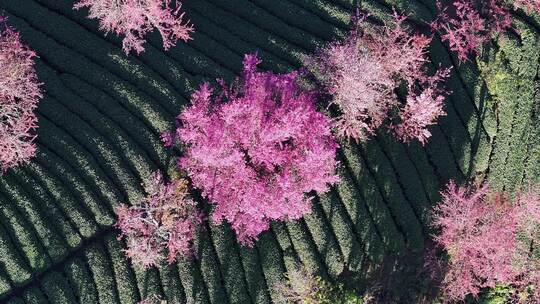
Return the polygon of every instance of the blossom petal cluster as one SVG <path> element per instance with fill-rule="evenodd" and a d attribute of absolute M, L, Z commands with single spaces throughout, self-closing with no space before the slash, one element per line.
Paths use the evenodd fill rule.
<path fill-rule="evenodd" d="M 369 26 L 364 15 L 357 19 L 355 28 L 343 42 L 337 41 L 320 50 L 306 61 L 307 66 L 321 83 L 325 90 L 332 98 L 332 103 L 338 107 L 340 113 L 334 125 L 338 135 L 359 141 L 367 139 L 390 118 L 392 110 L 402 111 L 399 115 L 401 122 L 391 128 L 405 143 L 415 138 L 425 143 L 430 134 L 426 128 L 435 123 L 439 115 L 444 115 L 443 104 L 445 91 L 440 87 L 450 71 L 442 69 L 430 76 L 426 66 L 429 61 L 427 57 L 427 49 L 432 39 L 423 35 L 411 34 L 404 26 L 405 17 L 395 13 L 392 21 L 380 26 Z M 407 100 L 405 106 L 400 102 L 396 90 L 403 86 L 407 89 Z"/>
<path fill-rule="evenodd" d="M 0 16 L 0 133 L 0 171 L 4 172 L 8 169 L 28 162 L 35 154 L 36 148 L 35 144 L 37 124 L 37 118 L 34 112 L 42 95 L 35 71 L 33 58 L 37 55 L 21 42 L 19 33 L 7 24 L 6 18 Z"/>
<path fill-rule="evenodd" d="M 144 51 L 145 36 L 156 28 L 162 36 L 164 50 L 167 50 L 178 42 L 178 40 L 188 41 L 194 29 L 188 21 L 184 21 L 184 14 L 181 10 L 181 3 L 177 2 L 176 6 L 171 7 L 171 0 L 81 0 L 74 5 L 75 10 L 85 7 L 89 7 L 89 18 L 95 19 L 99 20 L 100 28 L 108 33 L 113 32 L 119 35 L 124 35 L 123 42 L 123 49 L 126 54 L 134 50 L 139 54 Z"/>
<path fill-rule="evenodd" d="M 534 243 L 537 239 L 540 231 L 540 196 L 538 191 L 520 192 L 512 203 L 504 193 L 491 193 L 487 186 L 472 188 L 458 187 L 452 181 L 442 195 L 444 200 L 435 208 L 433 226 L 441 231 L 434 240 L 448 253 L 449 259 L 443 283 L 443 290 L 448 299 L 456 301 L 464 300 L 467 295 L 477 296 L 483 288 L 493 288 L 500 285 L 513 287 L 520 292 L 532 286 L 536 286 L 536 294 L 529 294 L 528 297 L 540 301 L 540 294 L 538 287 L 540 272 L 540 259 L 533 253 Z"/>
<path fill-rule="evenodd" d="M 212 217 L 215 224 L 225 220 L 230 223 L 240 243 L 251 246 L 260 233 L 268 229 L 270 221 L 299 219 L 310 211 L 311 198 L 307 194 L 313 191 L 324 192 L 339 179 L 335 174 L 336 162 L 335 157 L 337 145 L 331 131 L 330 120 L 316 110 L 314 93 L 302 89 L 297 83 L 298 73 L 278 74 L 257 71 L 257 65 L 260 61 L 256 55 L 245 55 L 243 76 L 233 86 L 228 87 L 221 81 L 222 86 L 220 94 L 206 82 L 191 96 L 192 105 L 183 111 L 178 118 L 180 126 L 174 135 L 166 134 L 162 137 L 166 143 L 171 144 L 174 137 L 185 146 L 185 155 L 179 159 L 179 168 L 187 172 L 195 187 L 201 189 L 203 196 L 215 205 Z"/>
<path fill-rule="evenodd" d="M 145 188 L 147 195 L 139 201 L 130 206 L 122 203 L 116 210 L 118 217 L 117 226 L 121 232 L 120 239 L 125 239 L 127 246 L 125 252 L 135 265 L 146 268 L 156 265 L 165 260 L 169 263 L 175 262 L 178 255 L 189 257 L 193 255 L 193 243 L 197 228 L 203 221 L 202 213 L 197 208 L 196 202 L 188 197 L 187 181 L 183 179 L 176 179 L 168 183 L 164 183 L 162 174 L 158 171 L 152 174 Z"/>

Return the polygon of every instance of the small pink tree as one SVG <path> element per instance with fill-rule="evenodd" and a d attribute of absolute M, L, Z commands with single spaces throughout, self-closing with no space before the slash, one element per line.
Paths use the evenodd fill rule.
<path fill-rule="evenodd" d="M 178 42 L 178 40 L 188 41 L 194 29 L 188 22 L 184 22 L 184 13 L 180 12 L 181 6 L 179 1 L 175 8 L 171 7 L 171 0 L 81 0 L 73 6 L 76 10 L 87 6 L 90 11 L 89 18 L 98 19 L 100 22 L 100 28 L 107 32 L 114 32 L 119 35 L 125 35 L 123 42 L 123 50 L 127 55 L 131 50 L 135 50 L 138 54 L 144 51 L 145 36 L 155 28 L 159 31 L 162 37 L 164 50 L 167 50 Z"/>
<path fill-rule="evenodd" d="M 366 16 L 362 16 L 356 20 L 355 28 L 343 42 L 333 42 L 305 62 L 308 67 L 321 82 L 326 92 L 332 96 L 332 103 L 338 107 L 341 113 L 336 119 L 335 126 L 338 135 L 352 138 L 358 141 L 363 140 L 373 134 L 389 117 L 390 112 L 394 109 L 401 109 L 401 123 L 391 128 L 401 140 L 407 142 L 413 139 L 419 139 L 423 144 L 430 135 L 426 128 L 435 122 L 439 115 L 444 115 L 443 104 L 445 91 L 441 88 L 441 84 L 448 75 L 449 70 L 445 69 L 440 70 L 433 75 L 428 74 L 426 64 L 429 60 L 427 56 L 427 49 L 431 40 L 427 36 L 412 34 L 406 30 L 403 23 L 406 18 L 395 13 L 393 22 L 386 23 L 382 26 L 370 26 L 365 22 Z M 405 106 L 400 103 L 395 92 L 402 84 L 406 86 L 408 98 Z"/>
<path fill-rule="evenodd" d="M 415 139 L 419 140 L 422 145 L 426 145 L 428 138 L 432 136 L 428 128 L 430 125 L 435 124 L 439 116 L 445 115 L 443 108 L 444 96 L 434 94 L 430 88 L 428 88 L 418 96 L 408 96 L 406 104 L 400 112 L 400 117 L 401 123 L 394 128 L 397 139 L 398 138 L 404 142 L 408 142 Z"/>
<path fill-rule="evenodd" d="M 5 17 L 0 16 L 0 102 L 1 106 L 0 121 L 0 170 L 3 174 L 7 169 L 26 163 L 34 156 L 36 149 L 35 143 L 37 124 L 37 118 L 34 112 L 42 95 L 34 68 L 34 61 L 35 53 L 22 43 L 18 32 L 8 25 Z"/>
<path fill-rule="evenodd" d="M 195 186 L 216 206 L 212 217 L 215 224 L 225 220 L 230 223 L 241 243 L 251 245 L 261 232 L 267 230 L 271 220 L 285 220 L 298 219 L 310 211 L 310 197 L 305 194 L 312 191 L 323 192 L 328 191 L 328 185 L 337 182 L 335 156 L 337 145 L 331 133 L 330 122 L 324 115 L 316 111 L 314 93 L 301 90 L 297 83 L 298 73 L 280 74 L 256 71 L 259 60 L 256 55 L 245 55 L 243 74 L 234 87 L 226 87 L 222 82 L 222 92 L 214 95 L 214 89 L 206 82 L 192 96 L 192 105 L 178 117 L 180 125 L 175 135 L 166 134 L 162 137 L 169 146 L 175 138 L 185 144 L 185 155 L 178 160 L 179 168 L 187 171 Z"/>
<path fill-rule="evenodd" d="M 513 3 L 513 9 L 523 9 L 528 12 L 535 12 L 540 15 L 540 0 L 516 0 L 512 1 L 496 0 L 453 0 L 452 5 L 448 6 L 444 6 L 439 1 L 437 4 L 439 11 L 437 19 L 431 24 L 432 28 L 440 33 L 443 40 L 449 42 L 451 50 L 457 52 L 459 60 L 463 61 L 467 60 L 470 55 L 478 55 L 481 47 L 495 35 L 501 33 L 512 26 L 511 8 L 508 4 Z"/>
<path fill-rule="evenodd" d="M 435 241 L 447 252 L 449 258 L 443 284 L 444 295 L 450 300 L 455 301 L 463 300 L 469 294 L 477 296 L 482 289 L 495 287 L 499 285 L 511 285 L 520 293 L 533 286 L 536 294 L 526 296 L 540 301 L 539 285 L 540 261 L 533 253 L 534 241 L 539 235 L 540 213 L 540 197 L 537 191 L 519 194 L 514 202 L 510 202 L 503 193 L 489 193 L 487 186 L 476 188 L 461 188 L 451 182 L 443 193 L 443 201 L 435 208 L 433 226 L 440 230 L 440 234 L 435 237 Z"/>
<path fill-rule="evenodd" d="M 446 7 L 439 2 L 437 4 L 439 11 L 438 18 L 432 23 L 432 27 L 441 34 L 442 39 L 449 42 L 451 50 L 457 52 L 460 61 L 466 61 L 469 55 L 476 55 L 479 53 L 481 46 L 491 39 L 494 34 L 500 33 L 512 26 L 510 11 L 501 0 L 454 0 L 452 6 Z"/>
<path fill-rule="evenodd" d="M 121 230 L 120 239 L 125 239 L 128 247 L 125 251 L 126 255 L 131 258 L 134 264 L 146 268 L 153 266 L 166 259 L 170 263 L 175 262 L 179 254 L 188 257 L 193 254 L 192 245 L 197 226 L 202 223 L 202 214 L 197 208 L 195 202 L 188 197 L 187 181 L 183 179 L 177 179 L 168 183 L 164 182 L 161 173 L 157 172 L 152 175 L 145 188 L 147 196 L 130 206 L 123 204 L 116 208 L 118 219 L 116 226 Z"/>

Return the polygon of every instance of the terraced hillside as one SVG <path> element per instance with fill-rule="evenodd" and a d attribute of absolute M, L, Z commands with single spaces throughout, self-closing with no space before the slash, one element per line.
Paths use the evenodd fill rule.
<path fill-rule="evenodd" d="M 352 0 L 186 0 L 183 7 L 196 27 L 195 39 L 163 53 L 158 35 L 152 37 L 144 55 L 126 57 L 122 52 L 120 39 L 112 34 L 104 37 L 95 21 L 86 19 L 87 11 L 73 11 L 71 0 L 0 0 L 0 5 L 25 42 L 39 54 L 36 66 L 40 81 L 44 82 L 45 96 L 39 106 L 39 136 L 37 157 L 28 165 L 11 171 L 0 179 L 0 303 L 134 303 L 150 294 L 161 295 L 175 304 L 193 300 L 197 303 L 282 303 L 279 297 L 270 287 L 283 279 L 284 273 L 299 261 L 329 280 L 345 280 L 360 288 L 385 275 L 385 283 L 400 287 L 390 291 L 394 300 L 425 293 L 427 286 L 415 272 L 429 233 L 427 211 L 439 198 L 438 191 L 448 180 L 487 179 L 496 189 L 512 190 L 516 185 L 538 179 L 540 172 L 539 80 L 540 19 L 516 14 L 517 33 L 510 33 L 486 50 L 478 64 L 459 64 L 436 36 L 429 54 L 434 62 L 454 67 L 449 86 L 453 92 L 446 105 L 447 114 L 432 130 L 433 136 L 424 148 L 416 142 L 405 146 L 383 132 L 362 145 L 342 142 L 339 154 L 341 182 L 326 195 L 316 198 L 311 216 L 297 222 L 274 225 L 252 249 L 238 246 L 230 229 L 225 226 L 207 226 L 197 239 L 198 259 L 144 272 L 133 268 L 123 256 L 121 243 L 116 240 L 114 206 L 142 196 L 141 180 L 156 168 L 172 171 L 175 155 L 163 148 L 158 134 L 173 127 L 173 119 L 188 101 L 190 93 L 203 79 L 232 78 L 240 71 L 243 54 L 258 51 L 265 69 L 284 72 L 299 67 L 301 56 L 332 39 L 343 36 L 355 4 Z M 433 19 L 435 1 L 419 0 L 362 1 L 362 7 L 377 16 L 388 16 L 393 7 L 412 16 L 410 25 L 427 32 L 424 22 Z"/>

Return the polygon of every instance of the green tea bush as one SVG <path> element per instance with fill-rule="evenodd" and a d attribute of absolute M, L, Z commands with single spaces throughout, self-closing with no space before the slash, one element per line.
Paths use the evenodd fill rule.
<path fill-rule="evenodd" d="M 102 110 L 103 115 L 109 118 L 113 121 L 137 143 L 149 156 L 153 162 L 163 164 L 168 157 L 166 154 L 158 133 L 152 132 L 152 127 L 139 119 L 135 114 L 101 90 L 72 75 L 61 75 L 62 83 L 87 102 L 91 104 L 97 109 Z"/>
<path fill-rule="evenodd" d="M 111 225 L 114 221 L 111 210 L 113 202 L 123 201 L 123 196 L 127 194 L 130 198 L 141 194 L 137 192 L 120 193 L 119 189 L 115 186 L 114 179 L 104 172 L 105 168 L 97 163 L 96 158 L 63 130 L 54 125 L 50 120 L 43 117 L 40 120 L 42 128 L 42 133 L 48 135 L 48 140 L 44 144 L 49 150 L 61 156 L 64 161 L 71 166 L 71 170 L 65 171 L 72 174 L 82 180 L 76 185 L 74 193 L 79 201 L 93 203 L 93 211 L 99 223 L 103 225 Z M 96 202 L 99 197 L 103 197 L 101 201 L 109 202 L 109 206 Z M 138 185 L 135 183 L 129 186 L 130 190 L 137 189 Z M 116 197 L 118 200 L 111 200 Z M 78 168 L 76 172 L 74 168 Z M 84 168 L 84 170 L 79 169 Z"/>
<path fill-rule="evenodd" d="M 307 226 L 312 238 L 316 245 L 319 253 L 322 258 L 331 278 L 336 278 L 343 270 L 345 260 L 343 256 L 333 231 L 331 228 L 318 204 L 314 200 L 312 204 L 312 209 L 310 214 L 303 219 Z"/>
<path fill-rule="evenodd" d="M 23 296 L 24 301 L 29 304 L 36 304 L 47 303 L 47 299 L 45 295 L 43 293 L 38 287 L 33 286 L 24 291 Z"/>
<path fill-rule="evenodd" d="M 360 304 L 364 303 L 364 299 L 353 292 L 348 290 L 341 284 L 332 284 L 313 274 L 305 268 L 299 266 L 298 268 L 288 272 L 286 280 L 275 286 L 273 288 L 277 290 L 284 299 L 286 303 L 297 304 Z"/>
<path fill-rule="evenodd" d="M 94 243 L 84 250 L 84 256 L 89 268 L 92 273 L 98 295 L 99 303 L 118 303 L 119 301 L 117 287 L 116 289 L 115 275 L 110 258 L 102 244 Z"/>
<path fill-rule="evenodd" d="M 172 303 L 186 303 L 185 292 L 181 283 L 180 278 L 177 267 L 173 264 L 174 265 L 168 265 L 160 268 L 160 278 L 164 290 L 165 298 Z"/>
<path fill-rule="evenodd" d="M 347 143 L 341 143 L 342 152 L 343 157 L 341 159 L 345 169 L 350 170 L 350 175 L 351 179 L 350 184 L 355 186 L 359 191 L 376 226 L 386 247 L 393 251 L 399 251 L 404 248 L 405 244 L 404 236 L 400 233 L 396 224 L 388 207 L 381 196 L 373 178 L 369 172 L 363 159 L 359 157 L 358 147 Z"/>
<path fill-rule="evenodd" d="M 18 298 L 13 298 L 9 300 L 6 304 L 25 304 L 25 303 L 22 299 Z"/>
<path fill-rule="evenodd" d="M 6 228 L 7 232 L 14 241 L 14 245 L 20 249 L 24 257 L 33 271 L 42 271 L 52 264 L 49 256 L 35 232 L 31 224 L 20 214 L 6 197 L 2 194 L 0 194 L 0 220 Z M 12 278 L 15 280 L 19 280 L 21 278 Z"/>
<path fill-rule="evenodd" d="M 254 247 L 259 254 L 259 261 L 265 278 L 266 286 L 269 287 L 282 281 L 286 272 L 285 266 L 283 262 L 283 255 L 272 231 L 269 231 L 261 234 L 258 242 L 256 242 Z M 270 288 L 268 289 L 272 303 L 280 303 L 281 296 L 277 292 Z"/>
<path fill-rule="evenodd" d="M 356 235 L 356 232 L 350 219 L 342 203 L 333 189 L 329 193 L 319 196 L 319 200 L 315 203 L 317 207 L 323 210 L 324 214 L 328 221 L 334 234 L 343 256 L 344 262 L 350 269 L 360 271 L 365 255 L 363 246 L 359 242 L 359 236 Z"/>
<path fill-rule="evenodd" d="M 46 97 L 43 102 L 47 104 L 47 110 L 42 110 L 42 117 L 52 122 L 56 128 L 57 132 L 77 144 L 80 152 L 87 154 L 94 158 L 116 187 L 121 188 L 132 199 L 142 194 L 142 190 L 136 181 L 141 179 L 126 165 L 122 154 L 112 146 L 110 140 L 101 135 L 78 117 L 74 115 L 52 98 Z M 111 208 L 116 203 L 109 201 L 110 206 L 106 212 L 103 204 L 96 203 L 94 206 L 101 209 L 95 209 L 96 215 L 107 214 L 110 218 Z M 114 222 L 106 222 L 111 225 Z"/>
<path fill-rule="evenodd" d="M 206 304 L 210 303 L 208 290 L 206 287 L 206 283 L 203 278 L 201 270 L 200 260 L 181 260 L 177 262 L 178 270 L 184 291 L 186 292 L 186 298 L 188 301 L 192 301 L 196 303 L 202 303 Z"/>
<path fill-rule="evenodd" d="M 374 139 L 380 144 L 380 153 L 384 154 L 395 173 L 395 178 L 402 187 L 403 194 L 408 200 L 418 218 L 419 222 L 424 225 L 426 224 L 428 220 L 426 216 L 427 211 L 431 205 L 425 188 L 420 177 L 423 172 L 419 172 L 407 153 L 406 148 L 403 144 L 397 142 L 383 135 Z"/>
<path fill-rule="evenodd" d="M 97 304 L 99 303 L 97 290 L 94 283 L 93 278 L 91 273 L 87 267 L 85 262 L 79 258 L 76 258 L 67 262 L 64 267 L 64 272 L 71 287 L 80 303 Z"/>
<path fill-rule="evenodd" d="M 210 37 L 218 42 L 221 50 L 227 48 L 234 52 L 235 56 L 228 58 L 232 59 L 237 56 L 239 59 L 235 60 L 235 66 L 228 69 L 233 71 L 237 71 L 241 69 L 241 55 L 248 53 L 252 53 L 254 50 L 254 46 L 245 41 L 246 37 L 242 37 L 239 33 L 229 30 L 225 27 L 217 25 L 218 20 L 213 20 L 212 17 L 217 12 L 210 12 L 208 15 L 206 8 L 201 14 L 194 9 L 207 6 L 203 3 L 198 2 L 194 4 L 194 8 L 190 11 L 190 15 L 193 21 L 199 24 L 198 26 L 200 29 L 199 34 L 203 32 Z M 258 44 L 257 47 L 259 55 L 263 61 L 260 66 L 264 69 L 269 69 L 281 71 L 294 64 L 293 62 L 287 61 L 290 58 L 284 58 L 268 50 L 269 46 Z M 259 42 L 270 43 L 262 40 Z"/>
<path fill-rule="evenodd" d="M 371 217 L 364 201 L 360 196 L 360 194 L 356 188 L 351 182 L 351 178 L 341 165 L 337 168 L 342 181 L 336 187 L 336 194 L 344 205 L 350 218 L 358 239 L 364 244 L 364 250 L 371 261 L 382 261 L 382 258 L 385 251 L 385 246 L 383 239 L 387 236 L 378 231 L 373 218 Z"/>
<path fill-rule="evenodd" d="M 18 170 L 16 175 L 14 175 L 22 189 L 23 189 L 28 193 L 32 193 L 33 198 L 40 207 L 45 217 L 49 219 L 50 225 L 52 225 L 58 235 L 65 243 L 65 245 L 72 249 L 78 246 L 81 241 L 81 237 L 74 224 L 70 223 L 69 216 L 64 213 L 58 203 L 43 185 L 41 181 L 32 176 L 31 170 L 28 167 L 22 170 Z"/>
<path fill-rule="evenodd" d="M 10 281 L 10 279 L 7 272 L 6 273 L 5 265 L 0 265 L 0 298 L 12 288 Z"/>
<path fill-rule="evenodd" d="M 137 287 L 137 283 L 134 272 L 129 261 L 128 261 L 123 252 L 121 243 L 118 241 L 116 233 L 108 233 L 104 238 L 104 245 L 108 254 L 110 257 L 110 261 L 112 265 L 112 269 L 115 275 L 116 286 L 120 303 L 125 304 L 136 303 L 139 299 L 139 292 Z"/>
<path fill-rule="evenodd" d="M 217 256 L 225 287 L 231 303 L 248 303 L 250 300 L 247 290 L 244 271 L 240 259 L 238 251 L 239 246 L 236 242 L 234 235 L 229 227 L 217 226 L 212 225 L 209 230 L 215 251 Z"/>
<path fill-rule="evenodd" d="M 322 273 L 328 278 L 328 275 L 324 259 L 321 255 L 313 238 L 304 221 L 294 221 L 292 222 L 285 223 L 285 227 L 292 243 L 301 261 L 315 271 Z"/>
<path fill-rule="evenodd" d="M 51 151 L 47 150 L 46 147 L 41 146 L 40 151 L 36 158 L 36 165 L 29 167 L 33 175 L 43 183 L 43 185 L 73 226 L 82 237 L 89 237 L 97 232 L 98 225 L 92 215 L 86 207 L 79 203 L 82 201 L 79 192 L 86 190 L 81 181 L 72 168 Z M 69 188 L 65 185 L 73 185 Z"/>
<path fill-rule="evenodd" d="M 367 171 L 372 175 L 375 181 L 376 187 L 393 216 L 397 225 L 404 233 L 406 240 L 413 249 L 420 250 L 423 248 L 423 241 L 424 237 L 423 233 L 422 226 L 411 205 L 411 198 L 407 198 L 403 194 L 401 185 L 397 181 L 395 172 L 385 155 L 381 153 L 380 148 L 374 145 L 362 144 L 358 147 L 363 151 L 356 157 L 362 157 L 366 166 Z"/>
<path fill-rule="evenodd" d="M 303 49 L 295 45 L 290 45 L 282 38 L 255 25 L 244 19 L 221 8 L 213 6 L 207 2 L 200 1 L 185 4 L 203 16 L 222 27 L 231 35 L 235 35 L 238 40 L 244 41 L 252 49 L 248 52 L 242 52 L 240 55 L 253 52 L 254 45 L 261 50 L 260 54 L 263 61 L 261 67 L 265 69 L 269 67 L 268 63 L 276 61 L 271 57 L 276 57 L 287 65 L 299 65 L 299 54 L 303 53 Z M 268 57 L 269 62 L 265 62 Z M 240 70 L 240 66 L 235 70 Z M 270 39 L 264 38 L 270 36 Z"/>
<path fill-rule="evenodd" d="M 51 302 L 61 304 L 69 304 L 76 303 L 77 301 L 65 277 L 61 274 L 57 272 L 51 272 L 44 277 L 42 283 L 41 282 L 42 289 L 46 294 L 47 299 Z M 35 302 L 38 303 L 44 303 L 42 302 Z"/>
<path fill-rule="evenodd" d="M 220 263 L 215 251 L 210 234 L 202 232 L 197 235 L 198 242 L 196 246 L 198 250 L 198 254 L 200 261 L 202 275 L 206 283 L 206 288 L 208 288 L 208 292 L 211 303 L 228 303 L 230 300 L 224 285 L 225 279 L 220 268 L 219 269 Z"/>
<path fill-rule="evenodd" d="M 278 18 L 265 11 L 260 9 L 256 4 L 243 2 L 236 0 L 230 1 L 218 0 L 216 1 L 212 1 L 212 6 L 221 8 L 231 13 L 241 17 L 254 25 L 279 37 L 308 51 L 312 51 L 317 44 L 321 44 L 321 40 L 310 35 L 301 29 L 294 28 Z"/>
<path fill-rule="evenodd" d="M 242 265 L 244 269 L 244 273 L 245 277 L 248 287 L 248 291 L 251 297 L 251 301 L 255 303 L 270 304 L 271 302 L 263 271 L 261 267 L 261 263 L 256 249 L 244 247 L 243 246 L 239 248 L 241 257 Z"/>
<path fill-rule="evenodd" d="M 54 227 L 55 220 L 47 217 L 40 205 L 37 204 L 32 192 L 23 191 L 22 187 L 16 182 L 11 174 L 9 176 L 5 176 L 0 182 L 0 191 L 11 201 L 17 202 L 11 206 L 17 209 L 20 214 L 31 222 L 35 234 L 40 240 L 47 252 L 50 258 L 54 261 L 58 261 L 67 254 L 65 241 Z"/>
<path fill-rule="evenodd" d="M 342 34 L 338 29 L 332 26 L 329 26 L 312 13 L 298 5 L 289 1 L 281 0 L 273 1 L 272 3 L 261 0 L 256 0 L 254 3 L 276 17 L 282 20 L 286 20 L 292 27 L 304 30 L 313 36 L 325 41 L 332 40 L 333 38 Z"/>

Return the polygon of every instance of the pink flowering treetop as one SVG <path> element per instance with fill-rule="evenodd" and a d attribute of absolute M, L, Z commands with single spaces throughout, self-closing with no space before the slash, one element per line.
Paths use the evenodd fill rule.
<path fill-rule="evenodd" d="M 124 35 L 123 44 L 123 50 L 127 55 L 131 50 L 135 50 L 138 54 L 144 51 L 145 36 L 155 28 L 158 30 L 162 37 L 164 50 L 167 50 L 178 42 L 178 40 L 188 41 L 194 29 L 189 23 L 184 21 L 184 13 L 180 11 L 181 5 L 179 1 L 176 7 L 171 7 L 171 0 L 81 0 L 74 5 L 74 9 L 79 9 L 84 7 L 88 7 L 90 11 L 89 18 L 98 19 L 100 23 L 100 28 L 107 32 L 114 32 L 119 35 Z"/>
<path fill-rule="evenodd" d="M 427 89 L 418 96 L 409 96 L 405 105 L 402 109 L 400 113 L 401 124 L 394 128 L 396 137 L 405 142 L 408 142 L 415 139 L 419 140 L 422 145 L 426 145 L 428 138 L 432 136 L 428 128 L 428 127 L 436 122 L 439 116 L 445 115 L 443 108 L 444 96 L 440 95 L 434 95 L 431 89 Z"/>
<path fill-rule="evenodd" d="M 464 61 L 471 55 L 476 55 L 479 53 L 481 46 L 490 40 L 494 34 L 500 33 L 512 26 L 512 22 L 510 11 L 501 0 L 454 0 L 451 6 L 445 7 L 439 1 L 437 4 L 439 11 L 438 18 L 432 23 L 432 27 L 441 34 L 442 39 L 449 42 L 451 50 L 457 52 L 459 60 Z M 516 5 L 520 2 L 531 2 L 517 0 Z"/>
<path fill-rule="evenodd" d="M 217 94 L 208 83 L 203 84 L 191 97 L 192 105 L 178 117 L 180 126 L 174 136 L 166 134 L 162 137 L 169 146 L 174 138 L 185 144 L 185 155 L 178 160 L 180 169 L 187 171 L 194 184 L 215 206 L 212 217 L 215 224 L 225 220 L 230 223 L 241 244 L 251 245 L 261 232 L 268 229 L 270 221 L 298 219 L 310 211 L 310 197 L 305 194 L 313 191 L 324 192 L 339 179 L 335 174 L 336 162 L 335 157 L 337 145 L 331 131 L 329 119 L 316 110 L 314 93 L 302 90 L 297 83 L 298 73 L 276 74 L 269 72 L 258 72 L 256 68 L 260 61 L 256 55 L 245 55 L 243 74 L 234 87 L 226 87 L 222 82 L 222 92 Z"/>
<path fill-rule="evenodd" d="M 405 17 L 395 14 L 393 21 L 380 26 L 368 26 L 365 16 L 358 18 L 354 28 L 344 42 L 333 42 L 305 61 L 308 67 L 322 84 L 326 92 L 331 95 L 333 104 L 341 111 L 334 124 L 338 135 L 359 141 L 367 139 L 371 135 L 388 119 L 391 111 L 398 108 L 400 123 L 391 127 L 399 139 L 407 142 L 417 138 L 423 145 L 431 134 L 426 128 L 435 123 L 439 115 L 444 115 L 443 106 L 445 92 L 440 86 L 449 73 L 448 69 L 442 69 L 430 76 L 425 65 L 428 61 L 427 50 L 431 39 L 425 36 L 413 34 L 406 30 L 403 24 Z M 407 88 L 407 96 L 405 106 L 400 102 L 395 92 L 402 84 Z"/>
<path fill-rule="evenodd" d="M 178 255 L 189 257 L 193 254 L 192 246 L 197 227 L 202 223 L 203 215 L 197 208 L 196 203 L 188 197 L 187 181 L 183 179 L 176 179 L 168 183 L 164 183 L 162 174 L 156 171 L 150 178 L 145 188 L 148 195 L 130 206 L 123 204 L 116 208 L 118 219 L 116 226 L 121 230 L 120 239 L 125 239 L 127 246 L 125 252 L 135 265 L 147 268 L 156 265 L 165 260 L 169 263 L 175 262 Z"/>
<path fill-rule="evenodd" d="M 437 19 L 432 23 L 432 27 L 441 34 L 442 39 L 449 42 L 451 50 L 457 52 L 460 61 L 466 61 L 470 55 L 478 55 L 480 48 L 496 34 L 500 33 L 507 29 L 512 27 L 512 23 L 511 8 L 506 5 L 512 2 L 514 9 L 523 9 L 528 12 L 535 12 L 540 15 L 540 0 L 515 0 L 511 1 L 497 0 L 453 0 L 452 5 L 448 6 L 443 6 L 439 1 L 437 4 L 439 11 Z"/>
<path fill-rule="evenodd" d="M 528 299 L 540 300 L 539 282 L 540 270 L 540 259 L 532 253 L 540 231 L 540 196 L 537 191 L 518 194 L 514 202 L 510 202 L 504 194 L 489 192 L 487 187 L 471 188 L 457 187 L 452 181 L 442 195 L 444 200 L 435 208 L 433 225 L 441 232 L 435 238 L 436 243 L 445 250 L 449 258 L 443 282 L 443 291 L 448 300 L 455 301 L 463 300 L 468 295 L 477 296 L 482 289 L 510 285 Z M 535 295 L 527 290 L 534 286 Z"/>
<path fill-rule="evenodd" d="M 26 46 L 22 44 L 19 34 L 11 27 L 7 25 L 5 17 L 0 16 L 0 91 L 1 115 L 0 126 L 0 172 L 4 172 L 8 169 L 27 162 L 34 156 L 36 149 L 35 143 L 37 124 L 37 118 L 34 112 L 42 95 L 35 71 L 33 58 L 37 55 Z"/>

